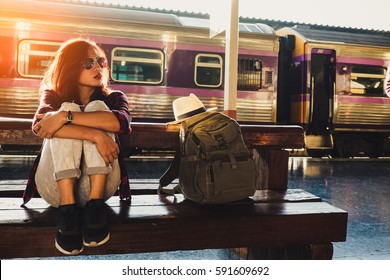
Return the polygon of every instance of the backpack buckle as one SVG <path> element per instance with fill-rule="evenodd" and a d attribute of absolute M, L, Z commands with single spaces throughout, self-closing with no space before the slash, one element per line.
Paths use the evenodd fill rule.
<path fill-rule="evenodd" d="M 213 138 L 218 142 L 217 147 L 219 149 L 226 149 L 228 145 L 223 135 L 217 135 Z"/>

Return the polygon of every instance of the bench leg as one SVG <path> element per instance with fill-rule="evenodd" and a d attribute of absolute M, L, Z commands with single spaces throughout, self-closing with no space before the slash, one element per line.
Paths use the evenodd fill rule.
<path fill-rule="evenodd" d="M 254 149 L 253 151 L 256 164 L 257 165 L 258 175 L 257 189 L 267 189 L 277 191 L 286 191 L 288 183 L 288 172 L 289 152 L 284 150 L 274 150 Z"/>
<path fill-rule="evenodd" d="M 270 260 L 331 260 L 333 256 L 333 245 L 330 241 L 329 243 L 320 244 L 302 245 L 279 246 L 267 247 L 243 248 L 237 248 L 232 250 L 242 259 Z"/>

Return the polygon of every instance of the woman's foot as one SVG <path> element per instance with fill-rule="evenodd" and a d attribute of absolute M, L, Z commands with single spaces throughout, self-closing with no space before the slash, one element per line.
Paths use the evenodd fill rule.
<path fill-rule="evenodd" d="M 55 247 L 62 253 L 68 255 L 76 255 L 82 252 L 84 247 L 83 242 L 82 233 L 80 227 L 79 210 L 76 204 L 60 205 L 58 209 L 59 212 L 57 218 L 57 231 L 55 241 Z"/>
<path fill-rule="evenodd" d="M 84 241 L 83 242 L 85 246 L 90 247 L 94 247 L 99 246 L 105 243 L 109 240 L 110 236 L 107 213 L 106 209 L 106 205 L 103 199 L 92 199 L 88 201 L 85 207 Z"/>

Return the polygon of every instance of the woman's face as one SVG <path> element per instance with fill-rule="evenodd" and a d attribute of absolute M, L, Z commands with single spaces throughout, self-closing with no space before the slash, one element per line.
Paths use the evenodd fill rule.
<path fill-rule="evenodd" d="M 88 55 L 86 59 L 82 62 L 83 66 L 82 65 L 83 69 L 80 74 L 79 81 L 79 86 L 93 87 L 93 88 L 102 86 L 104 81 L 104 71 L 106 71 L 107 63 L 105 57 L 101 57 L 98 51 L 94 48 L 90 47 L 88 51 Z"/>

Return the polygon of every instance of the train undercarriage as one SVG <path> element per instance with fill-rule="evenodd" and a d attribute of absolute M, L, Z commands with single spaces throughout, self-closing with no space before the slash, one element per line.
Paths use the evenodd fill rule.
<path fill-rule="evenodd" d="M 312 135 L 307 135 L 305 139 L 306 145 L 306 151 L 309 156 L 316 158 L 324 157 L 337 158 L 344 158 L 365 157 L 374 158 L 390 156 L 390 136 L 382 133 L 369 133 L 347 132 L 343 132 L 341 133 L 335 133 L 327 135 L 312 137 Z"/>

